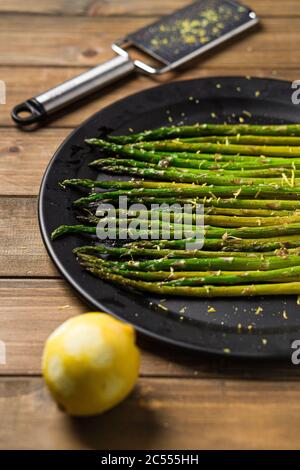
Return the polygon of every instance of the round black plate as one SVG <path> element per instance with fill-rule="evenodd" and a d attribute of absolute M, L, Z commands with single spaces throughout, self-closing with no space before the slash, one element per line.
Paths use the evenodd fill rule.
<path fill-rule="evenodd" d="M 56 152 L 48 167 L 41 185 L 39 204 L 39 216 L 42 235 L 50 256 L 62 274 L 82 298 L 95 309 L 105 311 L 130 322 L 139 330 L 153 337 L 194 350 L 248 357 L 291 357 L 291 341 L 300 338 L 300 307 L 295 296 L 280 296 L 261 298 L 222 298 L 211 300 L 170 298 L 165 301 L 157 297 L 149 297 L 143 293 L 128 291 L 97 279 L 82 270 L 72 254 L 72 248 L 85 243 L 81 236 L 70 236 L 51 242 L 49 237 L 52 230 L 61 224 L 75 224 L 76 220 L 72 208 L 72 201 L 79 196 L 73 191 L 63 191 L 58 188 L 58 182 L 66 178 L 96 178 L 97 174 L 87 166 L 100 153 L 84 145 L 84 139 L 102 135 L 104 129 L 119 134 L 127 134 L 132 128 L 135 132 L 166 125 L 202 122 L 238 122 L 241 116 L 246 122 L 263 123 L 279 123 L 300 122 L 300 108 L 292 104 L 291 97 L 293 91 L 289 82 L 267 79 L 231 77 L 227 78 L 212 78 L 178 82 L 156 87 L 128 97 L 96 113 L 69 136 Z M 257 315 L 257 307 L 262 307 L 263 311 Z M 161 308 L 159 303 L 169 309 Z"/>

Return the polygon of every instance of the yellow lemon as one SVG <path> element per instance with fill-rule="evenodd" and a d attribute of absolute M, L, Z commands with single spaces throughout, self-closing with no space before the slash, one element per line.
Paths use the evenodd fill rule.
<path fill-rule="evenodd" d="M 135 332 L 133 327 L 114 318 L 104 313 L 95 312 L 77 316 L 66 321 L 53 332 L 46 342 L 43 354 L 42 365 L 42 371 L 47 385 L 56 402 L 68 413 L 76 416 L 91 415 L 101 413 L 115 406 L 127 396 L 133 388 L 138 376 L 140 360 L 140 354 L 135 342 Z"/>

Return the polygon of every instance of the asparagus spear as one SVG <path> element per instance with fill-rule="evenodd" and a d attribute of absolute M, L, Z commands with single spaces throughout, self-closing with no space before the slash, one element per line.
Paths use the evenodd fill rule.
<path fill-rule="evenodd" d="M 262 259 L 258 258 L 225 256 L 212 258 L 181 258 L 169 259 L 163 258 L 143 261 L 137 260 L 118 263 L 119 268 L 124 270 L 153 271 L 169 271 L 174 269 L 176 271 L 184 271 L 227 270 L 225 271 L 247 270 L 251 271 L 256 270 L 264 271 L 269 270 L 278 269 L 300 265 L 300 257 L 297 255 L 290 255 L 286 257 L 272 256 Z"/>
<path fill-rule="evenodd" d="M 258 146 L 230 144 L 204 143 L 184 143 L 177 140 L 171 141 L 140 142 L 132 145 L 136 145 L 139 148 L 147 150 L 172 151 L 196 152 L 230 154 L 239 154 L 253 156 L 261 156 L 261 155 L 273 157 L 282 157 L 291 158 L 300 157 L 300 147 L 278 146 Z"/>
<path fill-rule="evenodd" d="M 77 234 L 86 233 L 92 235 L 96 235 L 96 227 L 94 226 L 76 225 L 72 226 L 68 225 L 62 225 L 58 227 L 51 233 L 51 239 L 54 240 L 64 235 L 73 233 Z"/>
<path fill-rule="evenodd" d="M 300 234 L 300 223 L 294 223 L 292 224 L 267 226 L 251 227 L 226 228 L 220 227 L 205 226 L 203 232 L 206 238 L 220 238 L 224 239 L 232 237 L 249 239 L 275 237 L 277 236 L 296 235 Z M 52 237 L 56 238 L 60 235 L 68 233 L 84 233 L 96 234 L 96 227 L 79 225 L 71 226 L 63 225 L 53 232 Z M 184 228 L 185 224 L 165 223 L 159 220 L 160 233 L 171 234 L 173 236 L 175 229 Z M 129 236 L 132 230 L 129 224 L 128 230 L 127 228 L 121 229 L 118 228 L 111 230 L 108 225 L 108 234 L 116 233 L 122 237 L 127 232 Z M 151 230 L 140 230 L 140 238 L 150 238 Z M 197 233 L 199 233 L 201 227 L 198 227 L 186 224 L 188 229 Z M 170 231 L 168 230 L 170 225 Z"/>
<path fill-rule="evenodd" d="M 163 285 L 172 286 L 194 286 L 207 284 L 216 285 L 230 285 L 247 283 L 252 282 L 274 282 L 279 283 L 289 281 L 298 281 L 300 272 L 300 266 L 291 267 L 266 271 L 232 271 L 204 272 L 200 273 L 192 272 L 176 272 L 171 273 L 162 271 L 158 272 L 154 272 L 132 271 L 124 269 L 115 268 L 111 268 L 111 272 L 130 278 L 135 278 L 152 282 L 159 280 L 165 281 Z M 81 264 L 85 267 L 103 267 L 97 262 L 83 260 Z"/>
<path fill-rule="evenodd" d="M 87 254 L 93 252 L 86 247 L 81 247 L 74 250 L 81 265 L 85 267 L 100 267 L 104 266 L 110 268 L 114 273 L 127 277 L 151 281 L 174 281 L 174 284 L 183 285 L 216 284 L 237 284 L 247 282 L 266 282 L 270 281 L 277 282 L 283 282 L 287 280 L 295 280 L 299 279 L 300 269 L 300 265 L 290 267 L 265 271 L 198 271 L 145 271 L 134 271 L 126 269 L 122 269 L 120 262 L 109 262 L 95 256 Z M 101 248 L 100 251 L 94 251 L 95 255 L 103 254 Z M 253 259 L 252 253 L 249 258 Z"/>
<path fill-rule="evenodd" d="M 206 202 L 204 200 L 200 201 L 204 204 L 208 204 L 214 207 L 228 208 L 245 209 L 253 209 L 280 210 L 295 210 L 300 207 L 299 203 L 300 201 L 282 200 L 268 200 L 252 199 L 252 200 L 233 198 L 224 199 L 218 198 L 208 198 Z"/>
<path fill-rule="evenodd" d="M 128 189 L 141 188 L 146 189 L 175 188 L 190 188 L 193 186 L 191 184 L 187 184 L 181 183 L 180 184 L 169 182 L 149 182 L 142 180 L 120 181 L 107 180 L 103 181 L 96 181 L 88 179 L 72 179 L 68 180 L 64 180 L 60 185 L 64 188 L 68 186 L 79 187 L 83 187 L 91 189 L 97 187 L 105 189 Z"/>
<path fill-rule="evenodd" d="M 170 205 L 178 203 L 182 205 L 187 204 L 194 206 L 197 204 L 203 204 L 205 209 L 213 209 L 242 211 L 245 210 L 265 210 L 278 213 L 283 210 L 288 211 L 299 211 L 299 206 L 297 205 L 300 201 L 286 200 L 269 200 L 255 199 L 251 200 L 247 199 L 239 199 L 233 198 L 223 199 L 214 197 L 202 198 L 195 197 L 188 199 L 177 196 L 168 198 L 164 197 L 159 198 L 157 197 L 145 197 L 130 197 L 130 203 L 142 204 L 149 208 L 153 209 L 153 204 L 155 204 L 155 208 L 162 204 L 166 204 Z M 118 199 L 106 197 L 104 201 L 113 204 L 118 203 Z M 235 215 L 239 215 L 236 212 Z"/>
<path fill-rule="evenodd" d="M 122 247 L 112 248 L 108 248 L 102 245 L 89 245 L 78 247 L 72 251 L 78 256 L 82 254 L 90 254 L 100 256 L 107 255 L 119 258 L 124 257 L 134 258 L 132 257 L 145 258 L 149 257 L 154 258 L 211 258 L 224 256 L 224 252 L 197 250 L 174 250 L 164 249 L 160 250 L 156 249 L 138 248 L 134 248 L 130 249 Z M 247 258 L 252 258 L 261 260 L 265 257 L 276 256 L 276 252 L 268 253 L 264 254 L 239 252 L 226 252 L 226 257 L 231 256 Z M 287 256 L 289 254 L 300 254 L 299 251 L 286 251 L 282 256 Z M 282 255 L 279 252 L 278 256 Z"/>
<path fill-rule="evenodd" d="M 206 284 L 219 285 L 228 285 L 241 284 L 251 282 L 271 282 L 298 281 L 300 273 L 300 266 L 286 268 L 267 271 L 213 271 L 193 272 L 189 271 L 183 272 L 167 272 L 161 271 L 153 272 L 133 271 L 119 268 L 108 263 L 104 263 L 97 258 L 87 255 L 81 254 L 79 260 L 80 264 L 84 267 L 108 267 L 116 274 L 130 278 L 143 280 L 151 282 L 160 281 L 166 281 L 165 285 L 172 286 L 194 286 Z"/>
<path fill-rule="evenodd" d="M 151 248 L 152 249 L 134 247 L 130 248 L 126 247 L 107 247 L 103 245 L 86 245 L 74 249 L 73 252 L 79 257 L 91 257 L 98 260 L 97 256 L 107 255 L 118 258 L 124 257 L 135 258 L 133 257 L 142 258 L 150 257 L 153 258 L 188 258 L 192 257 L 197 258 L 210 258 L 226 256 L 232 257 L 253 258 L 261 260 L 271 256 L 286 257 L 290 255 L 300 256 L 300 249 L 298 248 L 274 250 L 275 251 L 261 253 L 253 252 L 239 252 L 235 251 L 231 252 L 217 251 L 191 250 L 175 250 Z"/>
<path fill-rule="evenodd" d="M 201 142 L 224 143 L 230 143 L 237 144 L 235 143 L 250 145 L 283 145 L 296 146 L 300 145 L 300 137 L 282 136 L 269 136 L 247 135 L 237 135 L 233 136 L 215 136 L 197 137 L 181 139 L 185 142 Z"/>
<path fill-rule="evenodd" d="M 204 212 L 209 215 L 222 215 L 244 217 L 278 217 L 293 216 L 300 215 L 300 211 L 294 210 L 295 211 L 281 210 L 260 209 L 226 208 L 210 206 L 204 206 Z"/>
<path fill-rule="evenodd" d="M 224 240 L 224 238 L 218 239 L 205 239 L 203 248 L 210 250 L 217 249 L 226 249 L 231 248 L 232 250 L 245 251 L 270 251 L 282 248 L 283 247 L 300 247 L 300 236 L 296 235 L 290 235 L 288 236 L 278 236 L 256 239 L 246 239 L 238 240 L 229 238 Z M 187 238 L 189 239 L 174 240 L 143 241 L 130 246 L 135 246 L 155 248 L 159 247 L 162 248 L 185 249 L 188 243 L 192 243 L 198 241 L 193 238 Z M 70 226 L 62 225 L 52 232 L 51 239 L 53 240 L 59 237 L 70 233 L 74 233 L 78 234 L 85 233 L 92 235 L 96 235 L 96 227 L 86 226 L 82 225 Z M 149 234 L 141 231 L 140 235 L 146 239 Z M 123 233 L 119 233 L 125 238 L 129 235 L 126 229 Z"/>
<path fill-rule="evenodd" d="M 230 217 L 219 215 L 204 215 L 204 224 L 216 227 L 230 228 L 247 227 L 260 227 L 300 223 L 300 215 L 291 216 L 263 217 Z M 127 218 L 129 223 L 132 219 L 136 219 L 148 221 L 151 225 L 151 220 L 158 219 L 163 223 L 170 223 L 170 227 L 177 228 L 181 225 L 198 225 L 200 217 L 197 218 L 196 214 L 191 214 L 189 220 L 183 220 L 182 214 L 169 213 L 165 211 L 158 211 L 154 210 L 150 211 L 139 211 L 133 217 L 129 212 L 116 210 L 117 220 L 121 220 L 125 223 Z M 101 220 L 107 222 L 107 224 L 112 223 L 115 219 L 110 217 L 102 218 L 95 216 L 84 217 L 80 216 L 77 219 L 96 226 Z"/>
<path fill-rule="evenodd" d="M 291 236 L 273 237 L 254 239 L 237 239 L 233 238 L 221 239 L 205 239 L 203 248 L 207 250 L 222 250 L 226 252 L 229 250 L 234 251 L 266 252 L 284 248 L 295 248 L 300 247 L 300 235 L 289 235 Z M 157 249 L 170 248 L 175 250 L 180 249 L 186 249 L 187 243 L 192 243 L 197 240 L 190 238 L 189 239 L 177 240 L 146 240 L 130 242 L 124 245 L 129 248 L 155 248 Z"/>
<path fill-rule="evenodd" d="M 193 192 L 200 190 L 201 196 L 204 188 L 207 192 L 212 189 L 212 185 L 209 186 L 205 185 L 199 187 L 191 183 L 180 183 L 164 181 L 164 182 L 156 181 L 133 180 L 127 181 L 119 181 L 109 180 L 101 181 L 86 179 L 71 179 L 69 180 L 64 180 L 61 184 L 61 186 L 84 187 L 89 189 L 100 188 L 109 190 L 113 189 L 126 190 L 130 190 L 139 189 L 136 193 L 138 196 L 142 193 L 147 193 L 147 190 L 161 190 L 166 189 L 167 193 L 166 195 L 170 193 L 169 189 L 175 190 L 177 192 L 176 196 L 180 195 L 182 191 L 180 190 L 192 190 L 192 197 L 196 197 L 199 195 Z M 257 191 L 261 188 L 269 188 L 273 189 L 273 185 L 264 185 L 260 184 L 255 187 Z M 294 193 L 300 192 L 299 190 L 292 188 Z M 149 196 L 153 196 L 153 192 L 148 192 Z M 110 193 L 106 192 L 106 196 Z M 214 197 L 212 193 L 210 197 Z M 215 189 L 219 189 L 219 187 Z"/>
<path fill-rule="evenodd" d="M 90 139 L 85 141 L 91 145 L 97 146 L 106 152 L 112 153 L 116 156 L 127 156 L 136 160 L 147 161 L 154 163 L 168 159 L 175 162 L 184 160 L 203 165 L 214 165 L 231 164 L 240 168 L 250 166 L 260 168 L 264 165 L 269 166 L 284 166 L 295 169 L 300 168 L 300 159 L 294 158 L 293 161 L 285 158 L 275 157 L 240 155 L 226 155 L 210 153 L 211 154 L 184 152 L 180 150 L 179 152 L 167 152 L 151 150 L 147 151 L 143 148 L 139 148 L 132 145 L 118 145 L 99 139 Z M 153 146 L 154 143 L 142 143 L 143 147 L 147 146 Z M 89 165 L 96 166 L 100 160 L 96 160 Z"/>
<path fill-rule="evenodd" d="M 211 124 L 198 124 L 193 126 L 165 127 L 153 130 L 149 130 L 127 136 L 109 136 L 110 141 L 122 144 L 143 141 L 182 137 L 192 137 L 212 135 L 235 135 L 239 134 L 244 135 L 281 136 L 300 136 L 300 124 L 278 125 L 264 125 L 242 124 L 233 125 Z"/>
<path fill-rule="evenodd" d="M 256 217 L 280 217 L 280 218 L 288 216 L 300 216 L 300 210 L 285 210 L 257 209 L 253 209 L 222 207 L 215 207 L 208 202 L 199 200 L 204 204 L 204 213 L 207 215 L 216 215 L 240 217 L 247 217 L 251 218 Z M 192 200 L 175 200 L 175 199 L 170 202 L 171 205 L 179 201 L 181 205 L 186 204 L 190 204 L 195 205 L 196 202 Z M 166 212 L 164 208 L 163 210 L 149 207 L 152 212 L 157 211 Z M 158 205 L 164 204 L 166 200 L 162 199 L 158 199 Z M 209 225 L 215 225 L 212 223 L 208 222 Z M 244 199 L 243 202 L 247 202 Z M 138 202 L 143 202 L 142 200 Z M 117 214 L 119 213 L 117 209 Z"/>
<path fill-rule="evenodd" d="M 144 291 L 162 295 L 176 295 L 194 297 L 223 297 L 244 296 L 296 294 L 297 296 L 300 292 L 300 282 L 293 282 L 277 284 L 262 284 L 254 285 L 232 286 L 205 286 L 201 287 L 177 286 L 166 287 L 160 283 L 154 283 L 135 280 L 131 279 L 115 274 L 108 269 L 104 268 L 87 268 L 88 271 L 104 280 L 120 285 L 126 288 L 133 288 Z"/>
<path fill-rule="evenodd" d="M 152 282 L 155 281 L 167 281 L 184 278 L 205 276 L 210 274 L 214 274 L 216 272 L 167 272 L 165 271 L 151 272 L 120 270 L 116 265 L 112 265 L 108 262 L 103 262 L 103 260 L 98 258 L 93 257 L 89 255 L 85 255 L 81 254 L 78 260 L 81 266 L 85 268 L 92 267 L 96 268 L 99 267 L 107 267 L 111 269 L 115 274 L 119 274 L 127 277 L 132 279 L 136 279 L 148 281 Z M 228 274 L 232 274 L 232 272 L 222 271 L 224 275 Z M 241 274 L 243 273 L 238 271 L 234 274 Z"/>
<path fill-rule="evenodd" d="M 205 217 L 212 216 L 228 216 L 238 218 L 248 218 L 250 223 L 252 219 L 257 218 L 269 219 L 275 218 L 282 221 L 284 217 L 300 217 L 300 211 L 269 210 L 267 209 L 243 209 L 221 208 L 210 206 L 209 205 L 204 207 L 204 211 Z M 128 210 L 122 209 L 115 209 L 117 217 L 125 217 L 147 216 L 149 219 L 152 213 L 162 216 L 168 214 L 171 222 L 181 220 L 178 215 L 179 214 L 172 213 L 168 206 L 162 205 L 161 208 L 152 208 L 143 210 L 129 209 Z M 214 225 L 214 223 L 208 221 L 214 219 L 208 219 L 207 225 Z M 196 220 L 195 214 L 193 214 L 193 220 Z M 101 204 L 98 208 L 101 210 Z M 96 216 L 98 211 L 96 210 Z M 99 214 L 102 215 L 102 212 Z"/>
<path fill-rule="evenodd" d="M 196 198 L 190 199 L 177 198 L 181 194 L 178 193 L 176 198 L 161 198 L 145 196 L 141 198 L 131 198 L 134 202 L 148 204 L 161 204 L 165 203 L 171 205 L 179 202 L 182 204 L 203 204 L 207 207 L 225 209 L 226 214 L 227 209 L 256 210 L 272 211 L 269 213 L 259 213 L 255 215 L 274 215 L 273 211 L 280 211 L 284 210 L 289 212 L 281 215 L 292 215 L 290 212 L 300 208 L 300 201 L 260 200 L 231 199 L 223 199 L 212 197 L 201 199 Z M 64 180 L 61 186 L 85 187 L 91 189 L 97 187 L 111 189 L 129 189 L 142 188 L 157 189 L 168 187 L 181 189 L 181 185 L 177 186 L 176 184 L 151 182 L 139 181 L 124 182 L 116 181 L 97 181 L 80 179 Z M 109 193 L 105 193 L 105 200 L 109 199 Z M 232 213 L 235 215 L 243 214 L 242 213 Z M 190 188 L 192 185 L 184 185 Z"/>
<path fill-rule="evenodd" d="M 178 202 L 185 203 L 198 203 L 215 207 L 230 208 L 237 208 L 252 209 L 250 208 L 273 210 L 294 210 L 300 208 L 300 201 L 279 200 L 241 199 L 236 198 L 243 192 L 241 192 L 233 198 L 221 199 L 219 196 L 218 199 L 210 186 L 205 191 L 207 194 L 199 194 L 205 198 L 199 198 L 199 195 L 192 194 L 191 199 L 185 199 L 182 195 L 182 188 L 186 188 L 194 190 L 196 186 L 188 184 L 179 184 L 167 182 L 162 183 L 160 182 L 134 181 L 127 182 L 113 181 L 99 181 L 96 186 L 107 190 L 115 189 L 123 190 L 127 189 L 131 190 L 141 188 L 133 195 L 131 191 L 128 196 L 136 202 L 144 203 L 160 203 L 164 202 L 171 204 Z M 151 192 L 144 192 L 143 189 L 166 189 L 164 188 L 178 189 L 173 198 L 169 196 L 169 190 L 164 192 L 161 197 L 158 197 Z M 65 184 L 68 182 L 76 187 L 81 185 L 80 181 L 87 181 L 87 187 L 93 188 L 94 184 L 93 180 L 67 180 L 62 183 Z M 113 194 L 111 198 L 109 196 L 109 192 L 105 193 L 105 199 L 119 199 L 119 195 Z M 224 190 L 224 196 L 229 197 Z M 256 192 L 260 193 L 258 187 Z M 201 193 L 204 191 L 200 187 Z M 220 192 L 220 186 L 217 191 Z"/>
<path fill-rule="evenodd" d="M 257 185 L 240 187 L 236 186 L 195 186 L 191 185 L 190 187 L 183 186 L 180 188 L 174 186 L 172 187 L 168 187 L 164 184 L 165 187 L 160 189 L 139 189 L 112 191 L 104 193 L 93 193 L 86 197 L 83 197 L 73 202 L 75 207 L 85 207 L 91 204 L 113 199 L 117 200 L 122 196 L 126 196 L 129 200 L 138 197 L 161 197 L 165 196 L 170 197 L 185 197 L 189 198 L 196 197 L 207 197 L 211 196 L 220 197 L 227 197 L 231 198 L 235 196 L 250 197 L 268 197 L 272 196 L 290 200 L 300 199 L 300 191 L 296 188 L 274 187 L 270 185 Z"/>
<path fill-rule="evenodd" d="M 171 155 L 157 155 L 141 159 L 136 157 L 135 155 L 131 155 L 132 159 L 137 162 L 143 162 L 157 165 L 162 168 L 176 167 L 177 168 L 188 168 L 202 170 L 215 170 L 236 172 L 240 171 L 241 172 L 255 170 L 265 171 L 268 169 L 282 169 L 282 171 L 289 170 L 294 170 L 296 175 L 300 168 L 300 159 L 268 158 L 270 159 L 260 158 L 255 161 L 238 160 L 238 157 L 234 157 L 233 160 L 223 161 L 212 161 L 200 158 L 203 155 L 199 153 L 198 158 L 188 159 Z M 104 163 L 104 159 L 98 159 L 90 163 L 91 168 L 101 169 L 104 164 L 117 163 L 112 159 L 107 159 Z M 116 156 L 119 160 L 120 164 L 125 161 L 121 157 Z M 248 157 L 239 157 L 244 159 Z"/>
<path fill-rule="evenodd" d="M 131 236 L 135 239 L 137 236 L 141 239 L 146 239 L 151 238 L 151 231 L 147 229 L 148 230 L 136 230 L 129 227 L 122 229 L 116 228 L 116 230 L 107 228 L 106 232 L 107 238 L 113 240 L 118 239 L 125 240 L 131 237 Z M 69 234 L 82 234 L 97 235 L 97 226 L 73 225 L 61 225 L 53 231 L 51 235 L 51 239 L 54 240 L 62 236 Z M 169 229 L 169 224 L 159 224 L 161 225 L 160 229 L 156 231 L 159 239 L 167 239 L 170 237 L 173 239 L 175 235 L 174 228 Z M 185 230 L 192 234 L 196 232 L 196 228 L 194 231 L 192 227 Z"/>
<path fill-rule="evenodd" d="M 212 274 L 205 276 L 198 276 L 173 280 L 164 284 L 170 286 L 194 286 L 206 284 L 233 285 L 247 283 L 276 282 L 280 283 L 290 281 L 298 281 L 300 273 L 300 266 L 292 267 L 267 271 L 246 271 L 241 274 L 238 274 L 234 272 L 230 275 L 223 275 L 222 273 Z"/>
<path fill-rule="evenodd" d="M 232 186 L 235 185 L 239 186 L 244 185 L 263 185 L 265 182 L 265 178 L 244 178 L 233 175 L 228 177 L 224 175 L 212 174 L 214 175 L 200 174 L 196 174 L 184 172 L 173 169 L 163 170 L 155 168 L 143 168 L 124 166 L 111 166 L 107 165 L 102 167 L 102 170 L 114 174 L 145 177 L 150 179 L 188 183 L 194 183 L 198 185 L 204 184 L 221 186 L 226 185 Z M 285 185 L 288 187 L 300 186 L 300 178 L 294 178 L 289 182 L 287 178 L 280 177 L 282 178 L 268 178 L 266 185 Z"/>
<path fill-rule="evenodd" d="M 281 183 L 282 181 L 283 174 L 285 174 L 287 178 L 296 178 L 300 176 L 300 171 L 298 170 L 277 167 L 273 167 L 268 169 L 247 169 L 241 168 L 237 170 L 219 169 L 208 169 L 197 168 L 190 167 L 186 167 L 184 160 L 180 167 L 180 165 L 173 166 L 169 161 L 162 161 L 158 164 L 137 161 L 129 159 L 121 159 L 111 158 L 107 159 L 97 160 L 97 169 L 103 169 L 115 166 L 127 167 L 158 170 L 166 170 L 196 175 L 203 177 L 215 177 L 225 179 L 230 177 L 235 179 L 240 177 L 243 178 L 255 178 L 255 183 L 264 182 L 264 178 L 268 178 L 268 182 Z M 299 179 L 293 179 L 293 185 L 299 185 Z M 93 162 L 95 167 L 95 162 Z"/>

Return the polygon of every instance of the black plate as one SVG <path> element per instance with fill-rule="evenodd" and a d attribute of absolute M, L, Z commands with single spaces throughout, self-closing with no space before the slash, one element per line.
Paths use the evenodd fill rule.
<path fill-rule="evenodd" d="M 85 241 L 79 236 L 70 236 L 51 242 L 49 237 L 52 230 L 61 224 L 75 224 L 76 220 L 72 208 L 72 201 L 79 196 L 72 191 L 63 191 L 58 188 L 58 182 L 66 178 L 96 178 L 95 171 L 88 168 L 88 163 L 100 153 L 84 145 L 84 138 L 100 136 L 104 129 L 109 129 L 118 134 L 129 133 L 129 129 L 136 131 L 174 124 L 204 122 L 238 122 L 241 115 L 246 122 L 263 123 L 279 123 L 300 122 L 300 109 L 291 102 L 292 87 L 289 82 L 267 79 L 231 77 L 227 78 L 214 78 L 177 82 L 153 88 L 126 98 L 96 113 L 69 136 L 56 152 L 48 167 L 41 186 L 39 202 L 39 216 L 42 235 L 50 256 L 62 274 L 81 297 L 94 309 L 103 310 L 131 322 L 139 330 L 153 337 L 195 350 L 246 357 L 291 357 L 291 341 L 300 338 L 300 307 L 295 296 L 280 296 L 261 298 L 238 298 L 207 300 L 176 298 L 170 298 L 162 304 L 168 307 L 168 312 L 159 306 L 163 302 L 157 297 L 149 297 L 143 293 L 128 291 L 95 278 L 81 269 L 72 254 L 72 249 Z M 264 311 L 257 316 L 256 310 L 260 305 Z M 209 313 L 209 307 L 214 307 L 215 313 Z M 185 313 L 179 312 L 187 305 Z M 237 328 L 240 323 L 243 329 Z"/>

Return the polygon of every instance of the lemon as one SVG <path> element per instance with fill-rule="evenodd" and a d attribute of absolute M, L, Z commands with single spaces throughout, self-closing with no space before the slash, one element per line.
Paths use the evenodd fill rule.
<path fill-rule="evenodd" d="M 133 388 L 138 376 L 140 360 L 140 353 L 135 343 L 135 332 L 133 327 L 114 318 L 104 313 L 95 312 L 77 316 L 66 321 L 53 332 L 46 342 L 43 353 L 42 366 L 43 375 L 50 392 L 56 401 L 68 414 L 76 416 L 92 415 L 101 413 L 115 406 L 127 396 Z"/>

